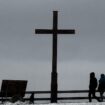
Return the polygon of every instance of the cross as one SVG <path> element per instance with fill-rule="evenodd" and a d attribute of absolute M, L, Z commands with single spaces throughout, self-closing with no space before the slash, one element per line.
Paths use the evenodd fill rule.
<path fill-rule="evenodd" d="M 58 11 L 53 11 L 53 25 L 52 29 L 35 29 L 35 33 L 38 34 L 53 34 L 53 40 L 52 49 L 53 47 L 52 52 L 52 66 L 51 81 L 51 103 L 57 103 L 57 93 L 58 89 L 57 78 L 57 34 L 75 34 L 75 30 L 74 29 L 68 30 L 70 29 L 58 29 Z"/>

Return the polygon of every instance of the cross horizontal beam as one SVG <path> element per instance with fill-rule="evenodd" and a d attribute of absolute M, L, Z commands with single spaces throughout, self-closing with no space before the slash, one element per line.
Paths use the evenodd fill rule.
<path fill-rule="evenodd" d="M 67 30 L 69 29 L 60 29 L 56 30 L 46 29 L 35 29 L 35 33 L 38 34 L 52 34 L 53 32 L 57 32 L 57 34 L 75 34 L 75 30 L 73 29 Z"/>

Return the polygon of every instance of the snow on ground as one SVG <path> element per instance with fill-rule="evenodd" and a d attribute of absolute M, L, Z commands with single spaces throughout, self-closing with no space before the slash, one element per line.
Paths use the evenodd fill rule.
<path fill-rule="evenodd" d="M 59 103 L 55 104 L 57 103 L 54 103 L 50 104 L 52 103 L 46 104 L 31 104 L 23 102 L 19 102 L 13 103 L 7 102 L 3 104 L 0 104 L 1 105 L 105 105 L 105 102 L 99 102 L 101 103 L 97 102 L 93 102 L 95 103 L 91 102 L 93 103 Z"/>

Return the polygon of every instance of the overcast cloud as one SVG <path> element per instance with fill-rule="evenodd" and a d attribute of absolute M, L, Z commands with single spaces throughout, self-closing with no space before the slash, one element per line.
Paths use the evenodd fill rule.
<path fill-rule="evenodd" d="M 52 35 L 38 35 L 34 34 L 34 30 L 40 28 L 51 29 L 52 25 L 53 11 L 55 10 L 59 11 L 58 14 L 58 25 L 60 29 L 75 29 L 77 34 L 73 35 L 59 35 L 58 40 L 58 84 L 59 90 L 64 89 L 64 90 L 69 89 L 67 90 L 74 89 L 88 89 L 89 73 L 93 70 L 96 74 L 97 79 L 99 79 L 101 73 L 105 73 L 105 34 L 105 0 L 6 0 L 0 0 L 0 73 L 1 71 L 0 82 L 4 79 L 21 79 L 28 80 L 28 85 L 27 90 L 50 90 L 52 58 Z M 45 83 L 45 85 L 42 84 Z M 82 88 L 81 86 L 82 83 Z"/>

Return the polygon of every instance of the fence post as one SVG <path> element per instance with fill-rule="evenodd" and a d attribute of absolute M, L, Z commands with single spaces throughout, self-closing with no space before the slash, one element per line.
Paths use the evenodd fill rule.
<path fill-rule="evenodd" d="M 30 104 L 34 104 L 34 95 L 35 93 L 33 91 L 32 93 L 29 100 L 30 102 Z"/>

